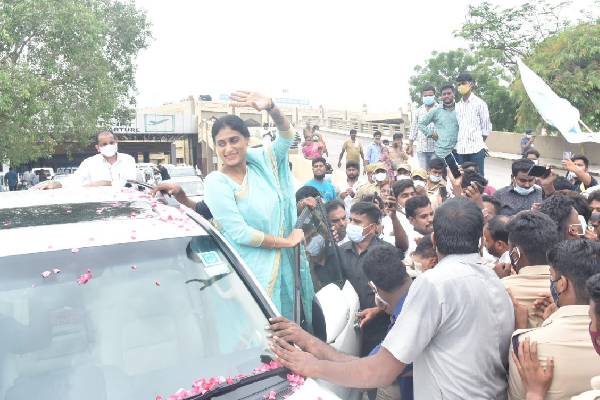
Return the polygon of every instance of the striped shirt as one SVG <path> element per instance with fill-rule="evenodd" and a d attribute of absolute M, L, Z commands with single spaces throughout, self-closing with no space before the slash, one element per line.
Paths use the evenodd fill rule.
<path fill-rule="evenodd" d="M 484 138 L 491 134 L 492 126 L 487 105 L 484 101 L 473 93 L 471 93 L 466 102 L 462 99 L 456 103 L 456 115 L 459 126 L 458 140 L 456 146 L 456 150 L 458 154 L 473 154 L 478 152 L 484 148 Z"/>
<path fill-rule="evenodd" d="M 435 146 L 435 141 L 431 137 L 427 137 L 425 133 L 418 129 L 419 118 L 420 119 L 430 111 L 438 107 L 438 103 L 434 103 L 434 105 L 428 110 L 424 104 L 419 107 L 416 111 L 410 131 L 409 140 L 416 143 L 415 148 L 417 152 L 434 152 Z M 435 125 L 432 123 L 427 126 L 431 129 L 435 131 Z"/>

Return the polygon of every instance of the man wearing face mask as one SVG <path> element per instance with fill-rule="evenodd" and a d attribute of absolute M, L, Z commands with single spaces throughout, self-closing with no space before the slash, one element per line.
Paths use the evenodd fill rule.
<path fill-rule="evenodd" d="M 587 389 L 591 378 L 600 374 L 600 360 L 590 340 L 589 294 L 586 288 L 586 281 L 592 276 L 600 272 L 600 244 L 583 239 L 573 241 L 563 241 L 554 246 L 548 253 L 548 259 L 550 266 L 550 274 L 549 285 L 551 294 L 558 309 L 535 330 L 518 330 L 513 334 L 512 349 L 519 351 L 509 359 L 509 399 L 543 399 L 550 400 L 567 399 Z M 537 354 L 543 355 L 542 362 L 546 361 L 546 365 L 550 364 L 549 369 L 554 375 L 552 382 L 545 387 L 546 394 L 538 397 L 533 397 L 527 386 L 523 384 L 519 374 L 525 372 L 517 367 L 515 360 L 526 355 L 520 352 L 529 346 L 529 342 L 536 342 L 538 346 L 533 346 Z"/>
<path fill-rule="evenodd" d="M 351 283 L 358 294 L 361 310 L 358 316 L 362 333 L 361 355 L 366 355 L 382 340 L 385 335 L 389 321 L 382 309 L 376 306 L 374 294 L 368 283 L 369 281 L 364 272 L 364 264 L 367 254 L 376 246 L 388 246 L 397 251 L 394 247 L 380 239 L 378 235 L 381 216 L 381 211 L 372 203 L 360 202 L 353 205 L 351 209 L 351 219 L 346 228 L 346 234 L 350 242 L 340 245 L 340 253 L 342 272 L 345 278 Z"/>
<path fill-rule="evenodd" d="M 421 168 L 426 169 L 430 160 L 434 156 L 435 142 L 431 134 L 427 135 L 421 128 L 419 122 L 432 110 L 438 107 L 435 97 L 436 92 L 434 87 L 431 85 L 426 85 L 422 90 L 422 100 L 423 104 L 416 110 L 410 132 L 409 139 L 409 144 L 406 152 L 412 156 L 414 149 Z M 434 130 L 435 126 L 431 122 L 428 126 L 431 132 Z"/>
<path fill-rule="evenodd" d="M 507 216 L 494 216 L 484 225 L 483 236 L 483 263 L 488 266 L 494 269 L 500 278 L 510 275 L 511 268 L 508 251 L 508 224 L 511 218 Z"/>
<path fill-rule="evenodd" d="M 548 281 L 550 274 L 547 257 L 547 252 L 557 244 L 560 240 L 555 223 L 546 215 L 536 211 L 522 211 L 513 217 L 508 227 L 509 231 L 508 237 L 510 262 L 516 274 L 502 278 L 504 285 L 510 291 L 514 305 L 528 309 L 528 317 L 526 321 L 516 321 L 516 328 L 532 328 L 539 327 L 544 320 L 534 311 L 534 302 L 542 294 L 548 292 Z"/>
<path fill-rule="evenodd" d="M 524 159 L 520 159 L 512 162 L 512 175 L 511 173 L 512 184 L 496 191 L 494 197 L 500 201 L 503 205 L 499 215 L 506 215 L 510 216 L 524 210 L 530 210 L 534 203 L 541 203 L 543 198 L 542 189 L 535 185 L 535 178 L 527 174 L 534 163 L 530 160 Z"/>
<path fill-rule="evenodd" d="M 461 73 L 456 80 L 458 84 L 457 89 L 461 97 L 460 101 L 456 104 L 456 116 L 458 121 L 459 129 L 456 147 L 457 159 L 459 164 L 469 161 L 477 163 L 480 174 L 485 176 L 484 163 L 486 152 L 486 147 L 484 142 L 492 131 L 492 126 L 487 105 L 484 101 L 473 93 L 475 85 L 473 77 L 468 73 Z"/>
<path fill-rule="evenodd" d="M 388 183 L 388 177 L 387 170 L 384 164 L 380 163 L 370 164 L 367 168 L 367 173 L 370 183 L 366 184 L 359 188 L 356 197 L 355 195 L 354 203 L 362 201 L 365 197 L 374 195 L 377 192 L 380 196 L 383 192 L 382 188 Z"/>
<path fill-rule="evenodd" d="M 445 162 L 439 158 L 433 158 L 430 162 L 428 173 L 428 178 L 426 184 L 427 195 L 431 202 L 434 210 L 441 205 L 441 203 L 448 198 L 448 192 L 446 186 L 446 182 L 443 177 L 446 166 Z"/>
<path fill-rule="evenodd" d="M 573 240 L 584 236 L 586 228 L 585 223 L 585 219 L 581 218 L 574 207 L 575 203 L 573 199 L 562 193 L 556 193 L 543 201 L 539 207 L 539 211 L 549 216 L 557 225 L 557 230 L 562 240 Z"/>
<path fill-rule="evenodd" d="M 455 108 L 454 87 L 451 85 L 446 85 L 441 88 L 442 102 L 442 107 L 434 108 L 419 120 L 419 129 L 428 137 L 435 139 L 435 156 L 444 159 L 449 156 L 456 146 L 459 128 L 458 122 L 456 116 Z M 434 124 L 435 130 L 431 129 L 431 124 Z"/>
<path fill-rule="evenodd" d="M 76 171 L 61 183 L 53 180 L 40 185 L 39 189 L 54 189 L 63 187 L 78 186 L 108 186 L 123 187 L 128 180 L 136 180 L 137 174 L 135 160 L 133 157 L 127 154 L 118 152 L 118 148 L 117 141 L 112 132 L 106 131 L 98 133 L 96 146 L 97 154 L 84 160 Z"/>

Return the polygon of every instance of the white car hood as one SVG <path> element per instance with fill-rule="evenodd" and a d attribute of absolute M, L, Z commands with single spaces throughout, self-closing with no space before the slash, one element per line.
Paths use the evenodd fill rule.
<path fill-rule="evenodd" d="M 320 386 L 315 380 L 311 379 L 307 379 L 305 382 L 295 393 L 286 399 L 293 400 L 319 400 L 317 399 L 326 400 L 341 400 L 339 397 L 330 391 Z"/>

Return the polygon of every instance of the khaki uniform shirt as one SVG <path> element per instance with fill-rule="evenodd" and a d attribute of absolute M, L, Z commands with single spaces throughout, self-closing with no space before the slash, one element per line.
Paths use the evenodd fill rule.
<path fill-rule="evenodd" d="M 550 281 L 550 275 L 549 266 L 545 265 L 539 265 L 535 266 L 527 266 L 522 268 L 518 273 L 501 279 L 506 288 L 510 290 L 517 301 L 528 309 L 529 313 L 528 324 L 528 328 L 535 328 L 541 326 L 543 319 L 534 315 L 533 302 L 540 297 L 539 293 L 549 293 Z"/>
<path fill-rule="evenodd" d="M 594 349 L 589 334 L 590 318 L 588 314 L 589 305 L 572 305 L 561 307 L 542 323 L 540 328 L 529 330 L 517 330 L 513 335 L 511 346 L 511 351 L 517 343 L 528 337 L 537 343 L 538 356 L 543 366 L 547 359 L 550 355 L 554 360 L 554 376 L 545 400 L 558 400 L 568 399 L 588 389 L 592 377 L 600 374 L 600 358 Z M 526 396 L 521 379 L 512 358 L 509 356 L 509 400 L 525 400 Z"/>

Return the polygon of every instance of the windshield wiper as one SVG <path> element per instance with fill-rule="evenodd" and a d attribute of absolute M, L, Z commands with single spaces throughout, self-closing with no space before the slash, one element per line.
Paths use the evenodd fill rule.
<path fill-rule="evenodd" d="M 228 393 L 232 392 L 240 388 L 265 379 L 276 376 L 286 373 L 287 369 L 283 367 L 279 367 L 256 375 L 249 376 L 233 383 L 225 386 L 220 386 L 203 394 L 196 395 L 186 398 L 186 400 L 202 400 L 211 399 L 215 396 L 219 396 Z"/>

